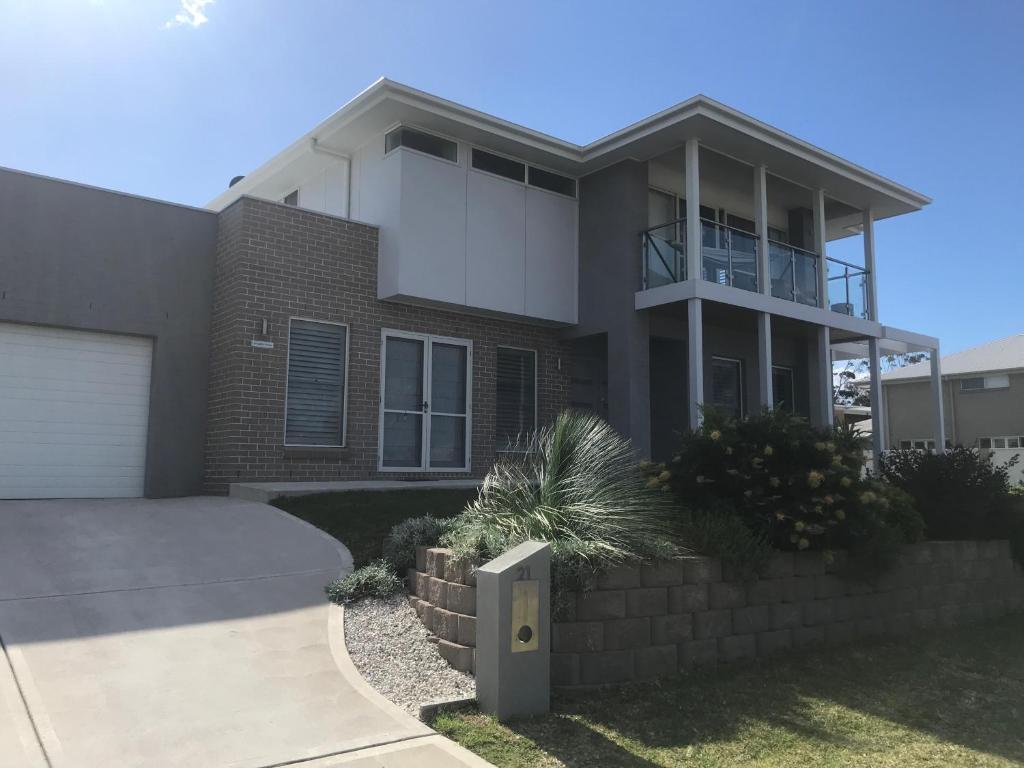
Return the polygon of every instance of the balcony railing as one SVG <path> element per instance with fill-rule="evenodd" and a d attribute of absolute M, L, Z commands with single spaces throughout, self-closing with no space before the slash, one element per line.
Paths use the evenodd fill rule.
<path fill-rule="evenodd" d="M 753 233 L 701 218 L 701 276 L 705 280 L 754 292 L 758 292 L 758 238 Z M 819 285 L 822 258 L 818 253 L 769 239 L 769 274 L 771 296 L 810 306 L 822 306 Z M 686 247 L 687 233 L 686 220 L 681 218 L 649 228 L 641 233 L 644 290 L 687 280 L 688 275 Z M 868 274 L 864 268 L 833 258 L 827 258 L 828 307 L 833 311 L 856 317 L 868 318 L 867 284 Z"/>
<path fill-rule="evenodd" d="M 820 261 L 819 254 L 786 244 L 769 240 L 769 266 L 771 281 L 771 292 L 773 296 L 811 306 L 819 306 L 819 281 L 818 270 Z"/>
<path fill-rule="evenodd" d="M 758 240 L 756 235 L 742 230 L 712 221 L 701 219 L 702 257 L 702 275 L 705 280 L 754 292 L 758 292 L 757 248 Z"/>
<path fill-rule="evenodd" d="M 644 280 L 644 288 L 648 289 L 685 280 L 687 275 L 686 259 L 685 255 L 686 227 L 685 219 L 678 219 L 644 231 L 642 237 Z"/>
<path fill-rule="evenodd" d="M 828 258 L 828 295 L 830 308 L 834 311 L 856 317 L 869 318 L 869 310 L 867 298 L 867 283 L 868 273 L 864 268 L 833 258 Z"/>

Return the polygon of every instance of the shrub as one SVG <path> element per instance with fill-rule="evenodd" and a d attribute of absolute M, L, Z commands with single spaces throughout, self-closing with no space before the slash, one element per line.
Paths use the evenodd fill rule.
<path fill-rule="evenodd" d="M 391 565 L 383 560 L 379 560 L 355 570 L 349 575 L 331 582 L 325 589 L 329 599 L 335 603 L 345 605 L 366 598 L 387 598 L 403 589 L 403 583 L 396 575 Z"/>
<path fill-rule="evenodd" d="M 683 539 L 698 553 L 717 558 L 729 565 L 746 580 L 763 572 L 774 550 L 769 539 L 762 534 L 754 532 L 740 516 L 728 505 L 718 504 L 712 509 L 682 509 L 680 520 L 680 532 Z"/>
<path fill-rule="evenodd" d="M 899 545 L 919 539 L 922 525 L 910 501 L 876 479 L 864 478 L 864 442 L 852 429 L 815 429 L 804 420 L 781 411 L 767 412 L 739 421 L 707 409 L 702 427 L 684 434 L 668 468 L 657 466 L 648 469 L 651 485 L 670 485 L 681 508 L 708 510 L 707 514 L 722 514 L 723 509 L 737 516 L 755 536 L 766 540 L 779 549 L 859 549 L 881 562 L 887 560 Z"/>
<path fill-rule="evenodd" d="M 1024 559 L 1024 507 L 1019 497 L 1015 499 L 1008 472 L 1016 462 L 1016 458 L 1003 465 L 996 465 L 990 456 L 983 456 L 969 449 L 958 447 L 938 454 L 907 450 L 887 452 L 882 461 L 882 476 L 892 484 L 902 489 L 912 496 L 924 519 L 928 536 L 934 539 L 967 539 L 971 540 L 1010 539 L 1014 546 L 1015 558 Z"/>
<path fill-rule="evenodd" d="M 652 557 L 670 557 L 677 551 L 671 540 L 671 509 L 667 494 L 649 487 L 635 460 L 631 444 L 599 417 L 586 413 L 567 411 L 559 415 L 554 423 L 527 439 L 522 456 L 501 460 L 488 473 L 477 499 L 469 504 L 442 539 L 458 557 L 490 559 L 527 540 L 548 541 L 552 547 L 552 581 L 556 593 L 586 585 L 593 574 L 610 565 Z"/>
<path fill-rule="evenodd" d="M 452 519 L 439 519 L 428 515 L 404 520 L 393 527 L 384 545 L 383 558 L 399 573 L 404 573 L 407 569 L 415 566 L 416 558 L 416 547 L 421 546 L 436 546 L 445 532 L 451 527 Z"/>

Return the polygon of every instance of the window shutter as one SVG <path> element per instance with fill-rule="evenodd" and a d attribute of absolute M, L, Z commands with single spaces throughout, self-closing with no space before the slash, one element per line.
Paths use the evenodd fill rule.
<path fill-rule="evenodd" d="M 346 328 L 339 325 L 307 321 L 293 320 L 290 325 L 288 357 L 286 426 L 285 443 L 290 445 L 341 446 L 343 441 Z"/>
<path fill-rule="evenodd" d="M 496 411 L 496 446 L 498 450 L 505 450 L 515 445 L 520 438 L 536 429 L 536 355 L 534 351 L 505 348 L 497 348 L 497 377 Z"/>

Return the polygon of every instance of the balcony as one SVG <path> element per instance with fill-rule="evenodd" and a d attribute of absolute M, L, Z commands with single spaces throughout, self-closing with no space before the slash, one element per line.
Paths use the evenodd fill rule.
<path fill-rule="evenodd" d="M 701 279 L 753 292 L 759 292 L 759 238 L 748 231 L 701 218 Z M 813 307 L 821 306 L 820 287 L 821 258 L 818 253 L 769 239 L 769 284 L 771 295 L 777 298 Z M 643 272 L 643 286 L 645 290 L 688 280 L 687 223 L 684 217 L 647 229 L 641 233 Z M 858 318 L 869 318 L 867 294 L 868 271 L 863 268 L 834 258 L 826 258 L 829 309 L 835 312 Z"/>

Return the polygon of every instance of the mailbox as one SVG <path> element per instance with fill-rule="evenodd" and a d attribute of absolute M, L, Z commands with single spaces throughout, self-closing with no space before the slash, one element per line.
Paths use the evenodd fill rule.
<path fill-rule="evenodd" d="M 500 720 L 549 712 L 550 702 L 550 544 L 527 541 L 477 569 L 477 626 L 475 671 L 478 703 L 482 711 L 494 715 Z"/>

